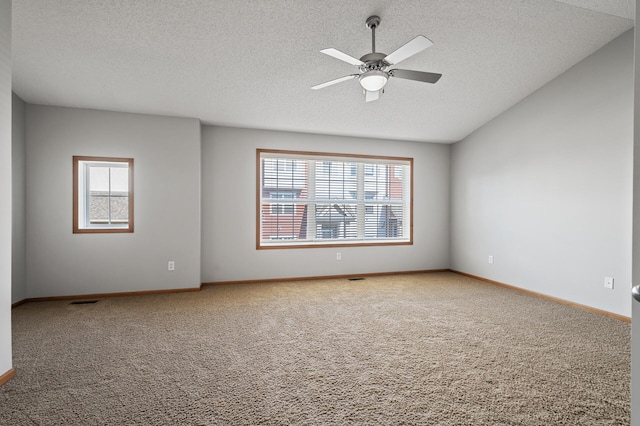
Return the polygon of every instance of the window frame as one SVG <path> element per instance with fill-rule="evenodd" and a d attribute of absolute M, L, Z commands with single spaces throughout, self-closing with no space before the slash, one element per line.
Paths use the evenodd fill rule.
<path fill-rule="evenodd" d="M 72 174 L 73 184 L 72 188 L 73 200 L 72 206 L 73 214 L 73 234 L 91 234 L 120 233 L 134 233 L 134 162 L 133 158 L 107 157 L 81 156 L 73 156 L 73 170 Z M 104 226 L 86 227 L 85 218 L 82 218 L 80 212 L 81 203 L 84 203 L 86 199 L 86 194 L 80 194 L 81 186 L 78 179 L 85 176 L 85 172 L 81 168 L 81 162 L 110 163 L 126 163 L 128 170 L 128 217 L 127 226 L 120 226 L 116 227 Z"/>
<path fill-rule="evenodd" d="M 377 246 L 394 246 L 413 245 L 413 208 L 414 204 L 413 193 L 414 158 L 408 157 L 400 157 L 320 152 L 268 149 L 260 149 L 256 149 L 256 250 L 316 248 Z M 304 157 L 307 161 L 312 160 L 320 162 L 331 159 L 365 163 L 369 160 L 375 163 L 386 164 L 402 164 L 408 166 L 408 207 L 405 199 L 402 204 L 408 211 L 406 217 L 408 224 L 405 238 L 401 239 L 371 238 L 363 239 L 327 240 L 317 239 L 312 241 L 306 240 L 299 242 L 285 242 L 289 239 L 275 240 L 262 239 L 262 217 L 263 213 L 262 182 L 262 162 L 263 154 L 267 154 L 271 157 L 281 155 L 285 158 Z M 284 241 L 276 244 L 272 241 Z"/>

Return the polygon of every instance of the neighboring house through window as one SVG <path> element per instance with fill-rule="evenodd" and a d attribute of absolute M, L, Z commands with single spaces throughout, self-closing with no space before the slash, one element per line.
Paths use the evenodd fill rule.
<path fill-rule="evenodd" d="M 257 190 L 257 248 L 312 247 L 336 245 L 412 244 L 412 169 L 413 159 L 407 158 L 264 150 L 258 149 L 257 154 L 258 185 Z"/>

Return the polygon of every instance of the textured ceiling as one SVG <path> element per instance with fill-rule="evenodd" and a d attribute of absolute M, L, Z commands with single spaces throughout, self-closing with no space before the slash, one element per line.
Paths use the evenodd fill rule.
<path fill-rule="evenodd" d="M 147 0 L 13 0 L 13 91 L 30 103 L 192 117 L 204 123 L 242 127 L 449 143 L 458 141 L 633 26 L 634 0 L 569 0 L 349 0 Z M 369 15 L 378 14 L 383 20 L 376 32 L 376 49 L 388 54 L 420 33 L 433 41 L 433 46 L 401 63 L 401 68 L 443 73 L 442 79 L 434 85 L 392 78 L 379 101 L 366 103 L 356 79 L 313 92 L 310 86 L 355 72 L 355 67 L 319 53 L 330 46 L 356 57 L 371 52 L 371 34 L 364 24 Z"/>

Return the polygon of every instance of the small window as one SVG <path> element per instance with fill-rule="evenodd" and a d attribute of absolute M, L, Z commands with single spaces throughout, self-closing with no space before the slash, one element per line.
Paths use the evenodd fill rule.
<path fill-rule="evenodd" d="M 133 233 L 133 159 L 127 158 L 95 157 L 89 157 L 73 156 L 73 233 Z"/>

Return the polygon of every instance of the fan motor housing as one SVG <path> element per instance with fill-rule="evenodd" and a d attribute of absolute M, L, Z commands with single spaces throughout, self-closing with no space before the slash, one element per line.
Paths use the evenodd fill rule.
<path fill-rule="evenodd" d="M 373 70 L 380 70 L 390 65 L 383 60 L 387 55 L 383 53 L 373 52 L 374 53 L 369 53 L 361 57 L 360 60 L 365 64 L 359 68 L 364 71 Z"/>

